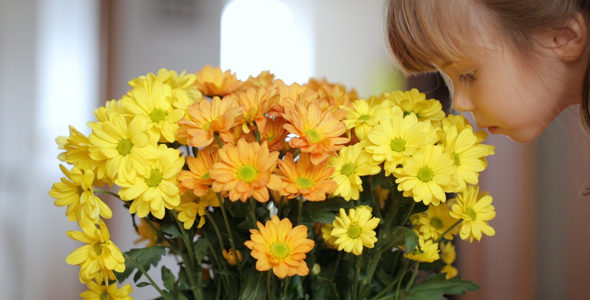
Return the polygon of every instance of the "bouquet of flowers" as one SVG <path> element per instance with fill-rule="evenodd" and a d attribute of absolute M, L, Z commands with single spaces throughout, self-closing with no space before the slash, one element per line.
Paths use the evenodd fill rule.
<path fill-rule="evenodd" d="M 67 236 L 84 244 L 67 256 L 66 263 L 80 266 L 79 278 L 89 289 L 80 295 L 84 299 L 131 300 L 132 285 L 116 286 L 132 275 L 137 287 L 152 286 L 165 299 L 443 299 L 446 294 L 461 294 L 480 287 L 456 276 L 454 238 L 472 241 L 496 234 L 488 222 L 496 216 L 490 195 L 479 193 L 478 176 L 487 166 L 486 157 L 493 154 L 494 147 L 483 143 L 487 133 L 475 130 L 463 116 L 445 115 L 438 100 L 429 100 L 417 90 L 391 92 L 362 99 L 344 86 L 314 79 L 305 84 L 286 84 L 267 71 L 241 82 L 232 72 L 208 66 L 192 75 L 163 69 L 128 81 L 131 88 L 121 99 L 109 101 L 94 112 L 97 121 L 87 123 L 92 132 L 87 136 L 70 126 L 70 135 L 57 137 L 61 159 L 71 167 L 60 166 L 65 176 L 49 192 L 56 206 L 67 207 L 66 216 L 79 224 L 81 231 L 68 231 Z M 137 232 L 148 245 L 122 252 L 111 239 L 104 219 L 112 218 L 112 211 L 98 194 L 115 196 L 128 209 Z M 158 266 L 163 255 L 177 257 L 176 267 Z M 155 280 L 147 270 L 160 267 L 161 280 Z"/>

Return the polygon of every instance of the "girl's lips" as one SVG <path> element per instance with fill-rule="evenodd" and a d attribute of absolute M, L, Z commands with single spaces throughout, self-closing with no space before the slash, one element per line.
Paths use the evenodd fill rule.
<path fill-rule="evenodd" d="M 490 126 L 492 127 L 488 127 L 488 131 L 492 134 L 497 134 L 498 130 L 498 127 L 496 126 Z"/>

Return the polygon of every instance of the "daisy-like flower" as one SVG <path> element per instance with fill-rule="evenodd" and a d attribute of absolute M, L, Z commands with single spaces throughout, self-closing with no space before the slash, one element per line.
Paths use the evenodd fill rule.
<path fill-rule="evenodd" d="M 134 241 L 134 244 L 137 244 L 147 240 L 148 241 L 147 247 L 155 246 L 163 243 L 160 237 L 154 229 L 147 223 L 146 218 L 140 218 L 140 223 L 137 227 L 137 231 L 139 238 Z M 154 227 L 159 230 L 161 229 L 161 225 L 156 222 L 150 222 Z"/>
<path fill-rule="evenodd" d="M 240 139 L 236 145 L 227 144 L 218 151 L 221 161 L 212 165 L 209 172 L 210 176 L 214 180 L 212 188 L 216 193 L 227 192 L 231 201 L 240 200 L 245 203 L 249 197 L 253 197 L 260 202 L 268 202 L 269 198 L 268 188 L 275 190 L 281 190 L 282 186 L 281 179 L 276 175 L 272 173 L 276 167 L 279 152 L 269 152 L 266 141 L 261 144 L 255 143 L 249 143 L 244 139 Z"/>
<path fill-rule="evenodd" d="M 151 126 L 150 131 L 155 141 L 173 143 L 176 139 L 176 132 L 179 128 L 178 121 L 184 116 L 185 112 L 181 109 L 176 109 L 172 104 L 172 91 L 170 86 L 163 83 L 160 79 L 156 78 L 153 82 L 145 81 L 144 85 L 135 87 L 128 95 L 123 96 L 122 101 L 123 105 L 134 115 L 144 115 L 150 118 L 149 126 Z"/>
<path fill-rule="evenodd" d="M 184 223 L 184 229 L 188 230 L 193 227 L 195 221 L 197 217 L 201 217 L 196 228 L 201 228 L 205 223 L 205 219 L 204 217 L 206 214 L 205 210 L 210 206 L 217 207 L 220 205 L 217 197 L 215 193 L 211 190 L 206 194 L 202 196 L 195 196 L 190 190 L 181 197 L 181 201 L 180 205 L 176 206 L 175 209 L 178 213 L 178 220 Z"/>
<path fill-rule="evenodd" d="M 359 200 L 360 192 L 363 191 L 361 176 L 374 175 L 380 172 L 380 168 L 377 162 L 374 161 L 369 153 L 363 151 L 363 146 L 359 143 L 352 146 L 345 147 L 339 150 L 338 156 L 329 157 L 326 165 L 335 169 L 335 170 L 331 177 L 336 182 L 338 186 L 333 195 L 341 196 L 346 200 Z"/>
<path fill-rule="evenodd" d="M 354 129 L 356 136 L 361 140 L 367 139 L 369 132 L 377 125 L 382 118 L 391 115 L 391 109 L 387 102 L 379 105 L 371 105 L 371 103 L 363 99 L 358 99 L 353 102 L 351 108 L 345 108 L 348 114 L 343 121 L 346 125 L 348 130 Z"/>
<path fill-rule="evenodd" d="M 436 206 L 446 201 L 446 197 L 445 192 L 451 192 L 455 190 L 455 184 L 453 184 L 454 166 L 450 154 L 442 152 L 442 146 L 427 144 L 411 157 L 406 159 L 403 167 L 397 168 L 394 172 L 399 191 L 403 191 L 404 197 L 413 197 L 416 202 L 422 201 L 426 206 L 431 203 Z"/>
<path fill-rule="evenodd" d="M 122 200 L 129 201 L 133 201 L 129 208 L 129 213 L 137 213 L 138 217 L 142 218 L 147 216 L 151 212 L 153 216 L 159 219 L 163 218 L 165 214 L 165 209 L 172 209 L 180 203 L 180 200 L 177 177 L 185 162 L 184 156 L 177 149 L 168 148 L 164 145 L 160 145 L 158 149 L 159 157 L 145 166 L 146 170 L 137 176 L 133 182 L 117 183 L 122 187 L 118 194 Z"/>
<path fill-rule="evenodd" d="M 428 207 L 427 211 L 419 216 L 420 233 L 424 236 L 425 239 L 431 239 L 435 240 L 452 226 L 458 221 L 449 215 L 450 209 L 448 205 L 444 204 L 445 205 L 434 206 L 432 205 Z M 445 239 L 452 240 L 454 235 L 459 231 L 455 228 L 448 232 L 444 237 Z"/>
<path fill-rule="evenodd" d="M 248 79 L 234 92 L 241 92 L 245 91 L 251 87 L 259 88 L 260 87 L 265 87 L 273 84 L 275 76 L 274 74 L 270 73 L 270 71 L 262 71 L 257 77 L 249 76 Z"/>
<path fill-rule="evenodd" d="M 428 119 L 434 121 L 440 121 L 445 117 L 445 113 L 442 110 L 442 105 L 439 101 L 433 100 L 426 100 L 426 96 L 424 93 L 420 93 L 417 89 L 412 89 L 409 91 L 396 91 L 388 94 L 388 99 L 393 102 L 393 104 L 398 106 L 403 110 L 405 115 L 413 113 L 422 121 Z"/>
<path fill-rule="evenodd" d="M 123 116 L 116 114 L 112 114 L 109 121 L 99 122 L 93 124 L 92 132 L 89 137 L 91 158 L 95 160 L 106 160 L 106 175 L 113 180 L 126 181 L 133 181 L 138 173 L 142 173 L 146 164 L 151 159 L 157 157 L 157 151 L 154 145 L 150 142 L 148 119 L 144 116 L 137 116 L 128 125 Z"/>
<path fill-rule="evenodd" d="M 398 165 L 403 164 L 406 158 L 410 157 L 419 149 L 429 142 L 428 136 L 424 132 L 424 126 L 422 122 L 419 122 L 416 116 L 412 114 L 405 117 L 402 110 L 398 107 L 394 107 L 391 116 L 382 118 L 380 122 L 368 135 L 368 142 L 365 151 L 371 154 L 373 159 L 379 163 L 384 162 L 384 168 L 387 177 L 394 172 Z"/>
<path fill-rule="evenodd" d="M 358 98 L 355 90 L 353 88 L 351 91 L 347 92 L 345 87 L 339 84 L 333 84 L 328 82 L 324 79 L 320 81 L 311 78 L 307 85 L 311 89 L 317 91 L 319 95 L 319 98 L 327 100 L 331 106 L 334 106 L 338 107 L 342 106 L 347 107 L 351 107 L 352 102 Z"/>
<path fill-rule="evenodd" d="M 450 241 L 445 243 L 441 243 L 440 247 L 441 249 L 441 256 L 442 260 L 445 264 L 445 267 L 442 268 L 440 272 L 442 273 L 446 273 L 446 278 L 447 280 L 457 276 L 459 271 L 452 265 L 456 258 L 456 254 L 455 247 Z"/>
<path fill-rule="evenodd" d="M 251 256 L 257 260 L 256 265 L 256 269 L 262 272 L 272 269 L 274 274 L 280 278 L 297 275 L 302 276 L 308 275 L 309 269 L 305 260 L 306 254 L 314 248 L 315 243 L 312 239 L 307 239 L 308 231 L 306 225 L 299 225 L 293 228 L 291 221 L 287 218 L 281 220 L 276 215 L 264 225 L 257 221 L 258 230 L 250 229 L 251 234 L 250 239 L 244 243 L 248 248 L 252 250 Z"/>
<path fill-rule="evenodd" d="M 450 214 L 455 219 L 463 220 L 460 231 L 460 235 L 463 240 L 469 239 L 471 243 L 476 238 L 479 242 L 482 237 L 482 233 L 491 236 L 495 236 L 495 230 L 487 222 L 495 218 L 496 214 L 494 206 L 490 204 L 494 201 L 490 195 L 479 196 L 479 186 L 467 186 L 465 190 L 457 195 L 457 203 L 452 206 Z"/>
<path fill-rule="evenodd" d="M 300 148 L 302 152 L 311 153 L 311 160 L 313 164 L 319 164 L 325 161 L 331 153 L 333 153 L 341 148 L 343 144 L 347 143 L 349 139 L 340 137 L 346 132 L 346 125 L 342 122 L 338 121 L 329 111 L 321 111 L 318 101 L 313 101 L 307 108 L 299 102 L 295 102 L 293 107 L 285 106 L 285 111 L 282 115 L 289 123 L 285 124 L 284 128 L 291 133 L 298 136 L 290 139 L 289 145 L 294 148 Z"/>
<path fill-rule="evenodd" d="M 333 237 L 331 233 L 334 228 L 333 224 L 327 223 L 323 223 L 321 229 L 321 236 L 328 246 L 328 248 L 335 249 L 336 249 L 335 244 L 337 237 L 334 236 Z"/>
<path fill-rule="evenodd" d="M 266 122 L 266 127 L 265 133 L 261 135 L 261 140 L 266 140 L 270 151 L 280 151 L 284 148 L 286 144 L 285 139 L 288 133 L 284 128 L 285 120 L 281 117 L 275 117 L 271 119 L 269 117 Z"/>
<path fill-rule="evenodd" d="M 58 155 L 58 159 L 73 165 L 79 169 L 94 170 L 99 164 L 99 162 L 94 160 L 90 157 L 89 145 L 90 143 L 87 137 L 72 126 L 69 126 L 70 133 L 69 137 L 59 136 L 56 140 L 60 150 L 66 150 Z"/>
<path fill-rule="evenodd" d="M 290 199 L 301 195 L 306 199 L 310 201 L 322 201 L 326 199 L 326 194 L 330 194 L 336 190 L 337 186 L 335 181 L 329 178 L 334 171 L 334 168 L 327 168 L 325 162 L 318 165 L 312 164 L 308 153 L 301 153 L 296 163 L 290 153 L 286 153 L 284 160 L 278 160 L 279 168 L 277 172 L 283 183 L 283 188 L 280 194 Z"/>
<path fill-rule="evenodd" d="M 85 221 L 81 224 L 82 232 L 76 231 L 67 231 L 68 237 L 87 244 L 73 251 L 65 260 L 68 264 L 81 266 L 79 276 L 82 283 L 86 283 L 93 280 L 100 272 L 106 275 L 109 279 L 114 280 L 116 279 L 113 271 L 122 272 L 125 270 L 125 260 L 123 255 L 119 248 L 110 240 L 110 233 L 104 222 L 100 219 L 99 224 L 99 228 L 96 228 L 95 224 L 89 221 Z"/>
<path fill-rule="evenodd" d="M 222 100 L 218 97 L 214 97 L 211 102 L 207 101 L 203 101 L 190 105 L 187 109 L 190 116 L 179 121 L 180 128 L 177 133 L 179 141 L 195 147 L 206 147 L 213 143 L 215 134 L 219 134 L 221 140 L 225 143 L 232 143 L 234 142 L 231 130 L 237 118 L 241 115 L 244 108 L 240 107 L 234 99 L 229 97 Z"/>
<path fill-rule="evenodd" d="M 127 284 L 118 289 L 117 288 L 117 284 L 113 283 L 109 285 L 98 285 L 95 281 L 91 281 L 87 283 L 88 290 L 80 294 L 83 300 L 134 300 L 130 295 L 133 290 L 130 284 Z"/>
<path fill-rule="evenodd" d="M 216 96 L 223 97 L 232 93 L 242 85 L 242 82 L 237 79 L 236 75 L 229 70 L 223 72 L 220 67 L 214 68 L 207 64 L 201 71 L 197 71 L 196 85 L 203 94 L 211 97 Z"/>
<path fill-rule="evenodd" d="M 189 170 L 181 170 L 176 179 L 179 181 L 179 189 L 181 194 L 183 194 L 188 190 L 192 190 L 196 196 L 204 196 L 208 191 L 213 182 L 209 173 L 209 169 L 214 163 L 219 161 L 219 156 L 203 149 L 197 152 L 197 157 L 189 156 L 186 161 L 189 168 Z"/>
<path fill-rule="evenodd" d="M 237 265 L 237 263 L 243 261 L 243 257 L 241 251 L 238 250 L 234 252 L 233 248 L 229 248 L 231 249 L 228 251 L 225 249 L 223 249 L 222 254 L 223 256 L 229 264 L 233 266 Z"/>
<path fill-rule="evenodd" d="M 99 122 L 109 121 L 108 115 L 113 113 L 118 114 L 125 116 L 130 116 L 131 114 L 123 105 L 122 100 L 118 100 L 112 99 L 114 100 L 106 101 L 105 106 L 102 106 L 94 110 L 94 115 Z M 95 122 L 89 122 L 91 124 Z M 128 120 L 129 122 L 132 118 Z"/>
<path fill-rule="evenodd" d="M 195 84 L 196 78 L 196 74 L 186 74 L 186 70 L 179 74 L 173 70 L 168 70 L 163 68 L 158 71 L 157 75 L 148 72 L 147 76 L 141 76 L 128 82 L 129 85 L 134 88 L 144 86 L 148 80 L 152 84 L 157 78 L 163 83 L 170 86 L 172 90 L 172 98 L 173 100 L 172 105 L 177 108 L 182 109 L 186 109 L 187 106 L 191 104 L 202 100 L 202 93 L 200 92 Z"/>
<path fill-rule="evenodd" d="M 368 206 L 363 205 L 350 209 L 347 215 L 345 210 L 341 208 L 333 223 L 334 228 L 331 232 L 332 236 L 338 238 L 333 242 L 338 248 L 338 252 L 343 250 L 348 253 L 352 253 L 356 255 L 361 255 L 364 247 L 373 248 L 378 239 L 376 237 L 376 232 L 373 230 L 379 225 L 380 219 L 372 216 L 372 209 Z"/>
<path fill-rule="evenodd" d="M 284 111 L 284 106 L 287 105 L 294 106 L 293 101 L 300 101 L 303 103 L 310 103 L 315 100 L 318 100 L 319 96 L 317 92 L 310 89 L 306 86 L 302 86 L 296 83 L 293 83 L 289 85 L 285 84 L 282 80 L 278 79 L 271 84 L 279 90 L 280 98 L 277 104 L 269 113 L 270 116 L 280 116 Z"/>
<path fill-rule="evenodd" d="M 427 262 L 432 263 L 440 258 L 439 253 L 439 244 L 435 243 L 431 240 L 426 240 L 421 236 L 419 236 L 419 247 L 408 253 L 404 254 L 404 257 L 415 261 L 422 262 Z"/>
<path fill-rule="evenodd" d="M 244 115 L 242 129 L 245 133 L 249 133 L 255 124 L 261 134 L 265 134 L 265 127 L 267 119 L 266 115 L 270 110 L 278 101 L 280 97 L 276 88 L 272 86 L 265 87 L 256 88 L 252 87 L 247 89 L 246 91 L 228 96 L 235 98 L 240 106 L 244 107 L 243 116 Z"/>
<path fill-rule="evenodd" d="M 66 215 L 70 221 L 76 221 L 80 224 L 83 220 L 87 220 L 97 224 L 100 216 L 108 219 L 112 217 L 112 210 L 101 199 L 95 196 L 92 184 L 94 180 L 94 173 L 90 170 L 81 170 L 76 167 L 72 168 L 71 172 L 66 169 L 62 164 L 60 168 L 66 177 L 63 177 L 60 182 L 55 183 L 49 193 L 49 195 L 57 200 L 53 203 L 60 207 L 67 206 Z"/>

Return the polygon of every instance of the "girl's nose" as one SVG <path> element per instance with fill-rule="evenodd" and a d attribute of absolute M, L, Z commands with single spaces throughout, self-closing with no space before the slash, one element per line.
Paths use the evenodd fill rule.
<path fill-rule="evenodd" d="M 466 111 L 473 112 L 476 108 L 474 102 L 470 99 L 469 95 L 465 93 L 459 92 L 456 89 L 453 94 L 453 99 L 452 104 L 454 109 L 461 112 L 468 112 Z"/>

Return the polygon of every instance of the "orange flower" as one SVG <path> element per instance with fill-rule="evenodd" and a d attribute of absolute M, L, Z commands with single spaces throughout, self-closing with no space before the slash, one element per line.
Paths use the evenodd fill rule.
<path fill-rule="evenodd" d="M 268 145 L 270 151 L 281 151 L 284 147 L 285 143 L 285 139 L 288 133 L 284 128 L 285 120 L 280 117 L 276 117 L 273 119 L 268 119 L 266 125 L 265 133 L 261 135 L 261 140 L 267 141 Z"/>
<path fill-rule="evenodd" d="M 238 106 L 234 99 L 228 98 L 222 100 L 218 97 L 214 97 L 212 102 L 204 101 L 190 105 L 187 109 L 191 117 L 181 119 L 179 122 L 180 127 L 177 133 L 179 141 L 195 147 L 205 147 L 209 145 L 213 142 L 215 133 L 219 134 L 224 143 L 233 143 L 233 136 L 230 130 L 234 125 L 236 119 L 242 113 L 243 108 Z"/>
<path fill-rule="evenodd" d="M 266 271 L 272 268 L 273 272 L 277 277 L 282 278 L 295 275 L 304 276 L 308 275 L 309 269 L 305 261 L 306 253 L 310 252 L 315 246 L 315 242 L 311 239 L 307 239 L 308 232 L 307 227 L 303 225 L 299 225 L 294 228 L 290 220 L 286 218 L 281 220 L 275 215 L 272 219 L 264 224 L 257 222 L 258 230 L 250 229 L 252 239 L 244 243 L 248 248 L 252 250 L 251 255 L 257 260 L 256 267 L 257 271 Z"/>
<path fill-rule="evenodd" d="M 180 194 L 184 194 L 188 189 L 192 190 L 196 196 L 204 196 L 213 182 L 209 174 L 209 169 L 213 164 L 215 162 L 219 161 L 219 157 L 205 150 L 200 150 L 197 154 L 196 158 L 192 156 L 187 157 L 187 164 L 190 170 L 183 170 L 177 175 L 177 179 L 179 182 L 179 186 Z"/>
<path fill-rule="evenodd" d="M 253 197 L 260 202 L 267 202 L 269 198 L 268 188 L 275 190 L 279 190 L 283 187 L 280 178 L 276 175 L 272 173 L 276 167 L 279 152 L 274 151 L 269 153 L 267 143 L 263 142 L 261 145 L 255 142 L 250 144 L 244 139 L 240 139 L 236 145 L 226 144 L 223 148 L 219 150 L 220 162 L 213 164 L 209 171 L 210 176 L 214 180 L 212 188 L 216 193 L 227 191 L 230 200 L 235 201 L 240 200 L 245 203 L 249 197 Z"/>
<path fill-rule="evenodd" d="M 223 256 L 229 264 L 233 266 L 237 265 L 238 261 L 243 261 L 243 257 L 241 252 L 238 249 L 234 254 L 233 248 L 229 248 L 231 249 L 228 251 L 224 249 L 223 248 L 222 254 Z"/>
<path fill-rule="evenodd" d="M 285 107 L 285 112 L 282 116 L 291 123 L 283 126 L 289 132 L 298 136 L 293 138 L 289 141 L 289 145 L 294 148 L 300 148 L 302 152 L 311 153 L 311 163 L 317 165 L 325 161 L 331 153 L 333 153 L 343 147 L 343 144 L 347 143 L 349 139 L 340 136 L 346 132 L 346 125 L 333 117 L 332 113 L 328 111 L 321 111 L 318 101 L 314 101 L 307 108 L 299 102 L 295 102 L 295 107 Z"/>
<path fill-rule="evenodd" d="M 244 117 L 244 122 L 241 129 L 246 133 L 249 133 L 255 122 L 258 130 L 263 135 L 265 131 L 266 119 L 265 115 L 278 101 L 280 97 L 275 87 L 270 86 L 266 87 L 255 88 L 251 87 L 244 92 L 228 96 L 236 99 L 239 105 L 245 108 L 243 113 Z"/>
<path fill-rule="evenodd" d="M 210 96 L 217 96 L 222 97 L 232 93 L 242 85 L 242 82 L 237 79 L 235 73 L 232 74 L 230 70 L 223 72 L 220 67 L 214 68 L 207 64 L 201 71 L 197 71 L 197 77 L 195 83 L 200 91 L 205 95 Z"/>
<path fill-rule="evenodd" d="M 255 87 L 255 88 L 268 86 L 272 84 L 273 84 L 274 79 L 275 75 L 270 73 L 270 71 L 262 71 L 257 77 L 249 76 L 249 78 L 235 91 L 237 92 L 241 92 L 245 91 L 249 88 L 251 87 Z"/>
<path fill-rule="evenodd" d="M 306 86 L 302 86 L 296 83 L 289 85 L 285 84 L 282 80 L 278 79 L 273 82 L 273 86 L 274 86 L 279 90 L 280 98 L 276 106 L 269 113 L 270 116 L 280 116 L 281 113 L 284 113 L 284 107 L 287 101 L 291 101 L 300 100 L 307 104 L 314 100 L 318 100 L 318 93 L 310 89 Z"/>
<path fill-rule="evenodd" d="M 291 199 L 301 195 L 310 201 L 322 201 L 326 199 L 326 194 L 333 193 L 337 187 L 336 181 L 328 178 L 332 175 L 334 168 L 327 168 L 325 162 L 318 165 L 311 164 L 309 154 L 303 152 L 300 156 L 296 164 L 291 153 L 286 153 L 284 160 L 278 160 L 280 170 L 276 171 L 283 181 L 283 189 L 280 195 L 284 195 Z"/>

